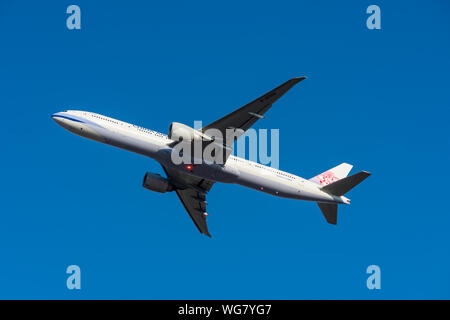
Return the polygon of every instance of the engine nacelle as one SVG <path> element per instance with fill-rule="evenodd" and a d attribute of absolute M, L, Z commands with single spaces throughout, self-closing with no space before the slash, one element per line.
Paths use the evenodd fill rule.
<path fill-rule="evenodd" d="M 144 177 L 143 182 L 143 187 L 149 190 L 157 192 L 162 193 L 168 192 L 173 190 L 173 188 L 169 181 L 165 178 L 158 174 L 147 172 Z"/>
<path fill-rule="evenodd" d="M 179 142 L 187 143 L 187 145 L 179 145 L 183 151 L 183 155 L 180 151 L 180 157 L 186 156 L 189 161 L 196 159 L 200 159 L 201 161 L 212 162 L 219 164 L 224 164 L 228 158 L 232 151 L 231 147 L 225 145 L 224 137 L 222 137 L 221 131 L 217 129 L 207 129 L 206 134 L 181 123 L 172 122 L 169 129 L 168 137 L 178 143 Z M 199 154 L 196 148 L 197 142 L 201 142 L 201 153 Z M 184 152 L 187 150 L 191 151 L 189 155 Z M 183 158 L 186 164 L 187 160 Z"/>
<path fill-rule="evenodd" d="M 201 132 L 181 123 L 173 122 L 172 122 L 169 128 L 168 137 L 173 140 L 178 141 L 182 140 L 183 141 L 189 141 L 198 140 L 211 141 L 212 139 Z"/>

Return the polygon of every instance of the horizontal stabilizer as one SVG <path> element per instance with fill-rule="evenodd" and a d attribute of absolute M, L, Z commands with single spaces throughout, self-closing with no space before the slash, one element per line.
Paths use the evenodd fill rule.
<path fill-rule="evenodd" d="M 343 178 L 325 186 L 320 189 L 335 196 L 342 196 L 364 180 L 371 174 L 365 171 L 361 171 L 353 175 Z"/>
<path fill-rule="evenodd" d="M 337 223 L 337 204 L 321 203 L 319 202 L 317 203 L 325 218 L 328 223 L 336 225 Z"/>

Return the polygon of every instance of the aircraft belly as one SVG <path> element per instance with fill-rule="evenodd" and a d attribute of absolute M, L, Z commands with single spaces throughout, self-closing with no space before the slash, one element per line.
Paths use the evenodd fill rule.
<path fill-rule="evenodd" d="M 140 154 L 154 158 L 158 152 L 162 147 L 155 142 L 149 141 L 135 137 L 132 137 L 124 134 L 106 129 L 103 129 L 100 133 L 103 137 L 105 143 L 122 149 Z"/>
<path fill-rule="evenodd" d="M 215 182 L 230 183 L 234 183 L 236 179 L 239 175 L 239 171 L 237 169 L 229 167 L 216 164 L 209 164 L 205 163 L 199 164 L 176 164 L 172 161 L 171 156 L 172 149 L 168 148 L 164 148 L 159 150 L 155 159 L 161 163 L 162 165 L 167 167 L 198 178 L 210 180 Z"/>
<path fill-rule="evenodd" d="M 290 185 L 286 183 L 279 182 L 273 179 L 260 175 L 241 171 L 239 176 L 236 181 L 237 184 L 245 186 L 263 192 L 280 197 L 298 199 L 300 194 L 298 189 L 294 185 Z"/>

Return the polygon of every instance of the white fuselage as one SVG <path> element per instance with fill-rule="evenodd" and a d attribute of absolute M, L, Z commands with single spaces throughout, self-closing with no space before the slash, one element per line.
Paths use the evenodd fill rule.
<path fill-rule="evenodd" d="M 53 120 L 66 129 L 78 135 L 117 147 L 153 158 L 164 166 L 179 170 L 191 175 L 217 182 L 237 184 L 280 197 L 331 203 L 350 203 L 349 199 L 343 196 L 334 196 L 321 190 L 320 185 L 292 174 L 269 167 L 241 158 L 230 155 L 224 165 L 202 163 L 194 165 L 191 170 L 187 170 L 185 164 L 175 165 L 171 158 L 172 149 L 169 145 L 174 142 L 167 135 L 150 130 L 128 123 L 91 112 L 70 110 L 56 113 L 52 115 Z"/>

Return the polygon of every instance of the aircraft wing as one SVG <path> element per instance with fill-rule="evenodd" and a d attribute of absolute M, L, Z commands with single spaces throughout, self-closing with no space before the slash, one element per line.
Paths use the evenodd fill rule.
<path fill-rule="evenodd" d="M 163 166 L 163 168 L 166 173 L 169 180 L 174 187 L 176 193 L 189 215 L 200 232 L 201 233 L 211 237 L 210 232 L 209 234 L 207 225 L 206 198 L 206 193 L 211 189 L 214 182 L 204 179 L 194 177 L 189 175 Z"/>
<path fill-rule="evenodd" d="M 243 134 L 258 120 L 264 118 L 264 114 L 269 110 L 273 103 L 286 93 L 290 89 L 299 82 L 307 78 L 305 77 L 299 77 L 291 79 L 267 93 L 253 101 L 218 120 L 202 128 L 203 133 L 204 132 L 209 129 L 217 129 L 222 133 L 222 137 L 226 138 L 226 128 L 235 130 L 235 140 Z"/>

